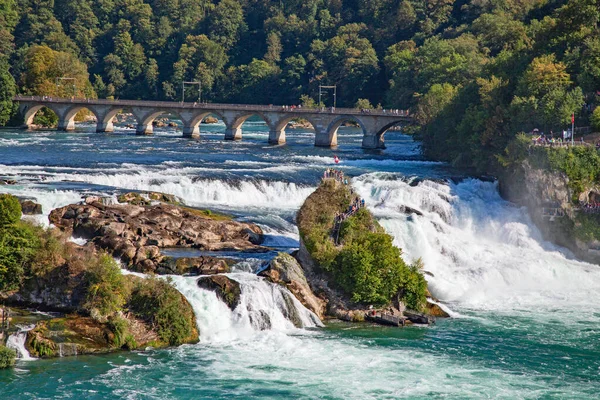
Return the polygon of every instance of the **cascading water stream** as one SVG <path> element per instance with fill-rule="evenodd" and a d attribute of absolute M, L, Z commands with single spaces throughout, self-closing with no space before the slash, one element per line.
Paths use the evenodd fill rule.
<path fill-rule="evenodd" d="M 261 330 L 269 330 L 286 332 L 293 330 L 297 327 L 306 328 L 322 326 L 321 322 L 315 314 L 308 310 L 285 288 L 268 282 L 252 273 L 242 272 L 234 272 L 226 276 L 238 282 L 241 290 L 240 303 L 233 311 L 212 292 L 198 287 L 196 277 L 171 276 L 174 284 L 190 303 L 195 313 L 201 341 L 206 342 L 224 342 L 251 337 Z"/>
<path fill-rule="evenodd" d="M 19 331 L 9 336 L 6 343 L 6 347 L 13 349 L 17 352 L 17 357 L 21 360 L 35 360 L 35 358 L 30 356 L 28 351 L 25 346 L 25 342 L 27 337 L 27 332 L 33 329 L 36 325 L 27 325 L 23 326 L 19 326 Z"/>
<path fill-rule="evenodd" d="M 600 290 L 600 268 L 574 260 L 568 251 L 545 241 L 524 210 L 504 200 L 499 196 L 496 184 L 469 179 L 457 184 L 424 181 L 414 184 L 399 178 L 391 179 L 389 174 L 374 173 L 361 176 L 353 180 L 354 186 L 383 226 L 394 238 L 394 243 L 403 250 L 405 259 L 411 261 L 420 257 L 431 274 L 426 276 L 433 294 L 443 300 L 462 307 L 483 310 L 507 311 L 525 309 L 549 310 L 564 307 L 589 306 L 589 298 Z"/>

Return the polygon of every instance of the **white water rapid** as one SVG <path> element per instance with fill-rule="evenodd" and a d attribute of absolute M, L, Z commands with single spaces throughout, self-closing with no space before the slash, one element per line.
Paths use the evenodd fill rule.
<path fill-rule="evenodd" d="M 215 293 L 198 287 L 196 277 L 171 276 L 176 287 L 188 300 L 194 310 L 202 342 L 227 342 L 244 338 L 249 338 L 264 330 L 287 332 L 295 330 L 297 326 L 303 328 L 322 326 L 321 322 L 317 316 L 306 308 L 285 288 L 268 282 L 252 273 L 236 272 L 227 276 L 239 283 L 241 291 L 240 304 L 232 312 L 225 303 L 218 299 Z"/>
<path fill-rule="evenodd" d="M 6 347 L 13 349 L 17 352 L 17 357 L 21 360 L 35 360 L 35 358 L 30 356 L 28 351 L 25 346 L 25 342 L 27 337 L 27 332 L 33 329 L 36 325 L 28 325 L 24 326 L 19 326 L 19 331 L 9 336 L 6 343 Z"/>
<path fill-rule="evenodd" d="M 391 179 L 389 174 L 376 173 L 363 175 L 353 180 L 354 186 L 387 231 L 394 236 L 396 245 L 403 249 L 405 258 L 409 261 L 421 257 L 426 269 L 434 275 L 427 277 L 433 294 L 442 300 L 470 309 L 505 311 L 532 308 L 550 310 L 565 307 L 591 307 L 589 299 L 594 297 L 600 288 L 600 267 L 574 260 L 569 252 L 543 240 L 539 231 L 532 223 L 525 210 L 501 199 L 495 183 L 469 179 L 458 184 L 423 181 L 415 184 L 399 179 Z M 406 206 L 419 211 L 424 215 L 405 214 Z"/>

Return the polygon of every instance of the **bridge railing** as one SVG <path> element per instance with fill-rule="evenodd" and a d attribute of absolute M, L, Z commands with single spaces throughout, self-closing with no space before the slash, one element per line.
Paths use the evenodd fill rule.
<path fill-rule="evenodd" d="M 220 110 L 251 111 L 266 112 L 271 111 L 295 113 L 316 113 L 361 115 L 410 117 L 409 110 L 393 109 L 389 110 L 345 108 L 338 108 L 328 107 L 312 108 L 300 106 L 270 105 L 233 104 L 215 103 L 200 103 L 159 101 L 125 100 L 98 99 L 76 98 L 60 98 L 49 96 L 26 96 L 18 95 L 13 98 L 14 101 L 33 101 L 43 103 L 55 103 L 60 104 L 69 103 L 83 105 L 87 104 L 94 105 L 107 105 L 127 107 L 151 107 L 177 109 Z"/>

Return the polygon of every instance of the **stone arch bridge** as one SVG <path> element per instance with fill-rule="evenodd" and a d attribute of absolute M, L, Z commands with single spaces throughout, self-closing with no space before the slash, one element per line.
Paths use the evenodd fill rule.
<path fill-rule="evenodd" d="M 315 131 L 315 146 L 327 147 L 336 146 L 338 129 L 344 122 L 354 122 L 363 130 L 362 148 L 371 149 L 384 148 L 384 135 L 387 130 L 395 125 L 412 123 L 412 118 L 406 110 L 364 110 L 336 108 L 294 108 L 272 105 L 266 106 L 260 105 L 166 102 L 148 101 L 91 99 L 72 98 L 72 99 L 43 96 L 17 96 L 13 99 L 20 104 L 19 108 L 27 128 L 31 127 L 35 115 L 43 106 L 50 109 L 59 117 L 58 130 L 68 130 L 75 129 L 75 115 L 85 108 L 95 115 L 97 123 L 97 132 L 113 132 L 113 121 L 117 114 L 123 111 L 131 111 L 137 122 L 136 133 L 142 135 L 153 134 L 153 121 L 162 114 L 170 114 L 178 116 L 183 124 L 183 136 L 192 138 L 200 136 L 200 122 L 209 115 L 217 115 L 225 124 L 225 140 L 238 140 L 242 138 L 242 124 L 250 117 L 255 115 L 263 119 L 269 128 L 269 143 L 276 144 L 285 143 L 285 129 L 290 121 L 300 118 L 310 121 Z"/>

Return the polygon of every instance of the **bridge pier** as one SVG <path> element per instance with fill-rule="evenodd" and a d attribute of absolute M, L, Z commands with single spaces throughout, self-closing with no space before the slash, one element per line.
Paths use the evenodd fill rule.
<path fill-rule="evenodd" d="M 152 122 L 148 123 L 149 124 L 138 123 L 136 130 L 136 135 L 152 135 L 153 133 L 153 127 Z"/>
<path fill-rule="evenodd" d="M 318 147 L 333 147 L 337 146 L 337 136 L 334 131 L 333 134 L 330 132 L 322 132 L 316 131 L 315 134 L 315 146 Z"/>
<path fill-rule="evenodd" d="M 60 118 L 58 124 L 57 129 L 60 131 L 71 131 L 75 130 L 75 125 L 74 118 L 66 119 Z"/>
<path fill-rule="evenodd" d="M 270 130 L 269 133 L 269 141 L 268 139 L 269 144 L 284 144 L 286 141 L 285 129 L 279 129 L 277 130 Z"/>
<path fill-rule="evenodd" d="M 110 121 L 105 123 L 105 122 L 98 121 L 97 123 L 96 130 L 97 133 L 112 132 L 114 131 L 114 128 L 112 120 Z"/>
<path fill-rule="evenodd" d="M 241 127 L 236 127 L 238 128 L 226 128 L 225 135 L 225 140 L 241 140 L 242 138 L 242 131 Z"/>
<path fill-rule="evenodd" d="M 383 135 L 380 135 L 368 134 L 363 136 L 362 144 L 362 148 L 365 149 L 385 149 L 386 147 L 383 139 Z"/>
<path fill-rule="evenodd" d="M 183 137 L 190 138 L 199 138 L 200 136 L 200 129 L 198 125 L 194 126 L 184 125 L 183 130 Z"/>

